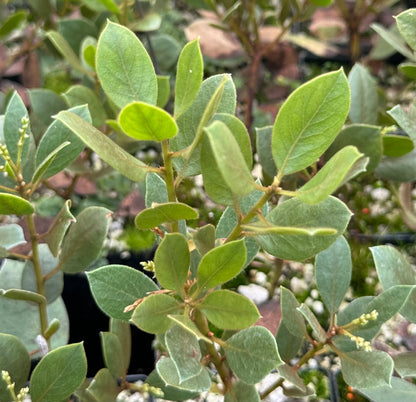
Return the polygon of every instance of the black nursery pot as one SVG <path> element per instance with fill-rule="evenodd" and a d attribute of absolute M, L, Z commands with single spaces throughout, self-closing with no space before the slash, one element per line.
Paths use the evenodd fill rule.
<path fill-rule="evenodd" d="M 85 273 L 77 274 L 65 274 L 64 279 L 64 289 L 62 295 L 64 301 L 68 312 L 70 330 L 69 343 L 74 343 L 83 341 L 88 363 L 88 368 L 87 377 L 94 377 L 97 371 L 105 366 L 103 358 L 100 335 L 100 331 L 109 331 L 109 317 L 102 312 L 95 302 L 91 293 L 88 281 Z M 155 356 L 152 347 L 154 336 L 140 330 L 134 326 L 130 326 L 132 335 L 132 349 L 130 365 L 128 371 L 129 374 L 148 374 L 154 369 L 155 363 Z M 123 258 L 119 255 L 113 254 L 107 256 L 108 264 L 114 264 L 127 265 L 137 269 L 141 270 L 140 262 L 149 260 L 153 258 L 153 251 L 148 253 L 132 254 L 127 258 Z"/>

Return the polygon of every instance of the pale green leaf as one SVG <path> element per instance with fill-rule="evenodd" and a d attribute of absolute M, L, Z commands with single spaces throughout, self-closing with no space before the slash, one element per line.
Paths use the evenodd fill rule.
<path fill-rule="evenodd" d="M 244 400 L 252 402 L 260 402 L 260 397 L 254 385 L 249 385 L 242 381 L 238 381 L 233 383 L 233 387 L 229 390 L 227 392 L 224 397 L 224 402 L 240 402 Z"/>
<path fill-rule="evenodd" d="M 387 112 L 409 136 L 415 143 L 416 141 L 416 126 L 415 128 L 416 120 L 416 106 L 413 104 L 407 112 L 400 105 L 396 105 L 391 109 Z"/>
<path fill-rule="evenodd" d="M 414 402 L 416 399 L 416 386 L 413 384 L 405 380 L 396 377 L 392 377 L 390 385 L 386 385 L 375 388 L 362 388 L 358 390 L 358 391 L 371 400 L 375 402 L 390 402 L 394 401 L 407 402 Z"/>
<path fill-rule="evenodd" d="M 297 309 L 300 313 L 301 312 L 305 319 L 309 324 L 312 329 L 314 337 L 317 341 L 321 342 L 325 342 L 327 338 L 325 330 L 323 329 L 315 315 L 314 315 L 310 309 L 306 304 L 302 303 Z"/>
<path fill-rule="evenodd" d="M 414 9 L 409 9 L 399 14 L 396 18 L 396 22 L 400 33 L 410 47 L 416 52 L 416 9 L 412 8 Z"/>
<path fill-rule="evenodd" d="M 115 401 L 120 391 L 119 387 L 116 380 L 112 374 L 107 368 L 103 368 L 97 372 L 93 380 L 87 389 L 88 394 L 93 396 L 97 402 Z"/>
<path fill-rule="evenodd" d="M 398 355 L 393 356 L 395 370 L 397 371 L 402 378 L 407 377 L 416 377 L 416 352 L 412 351 L 408 351 L 410 352 L 405 352 L 397 354 Z"/>

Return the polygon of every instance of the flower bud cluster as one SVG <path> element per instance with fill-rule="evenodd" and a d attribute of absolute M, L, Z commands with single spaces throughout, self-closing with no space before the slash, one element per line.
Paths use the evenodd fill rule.
<path fill-rule="evenodd" d="M 374 309 L 371 313 L 363 314 L 359 317 L 351 322 L 353 324 L 361 326 L 362 326 L 366 325 L 369 321 L 373 321 L 377 319 L 378 317 L 378 312 L 375 310 Z"/>
<path fill-rule="evenodd" d="M 163 391 L 159 388 L 152 386 L 146 383 L 145 383 L 140 386 L 141 390 L 141 392 L 150 394 L 157 398 L 163 398 L 164 396 L 164 395 Z"/>
<path fill-rule="evenodd" d="M 365 339 L 361 337 L 353 336 L 351 336 L 350 339 L 354 342 L 355 342 L 358 349 L 362 349 L 367 352 L 372 350 L 371 346 L 369 341 L 365 341 Z"/>
<path fill-rule="evenodd" d="M 28 387 L 21 388 L 19 392 L 17 396 L 16 396 L 14 388 L 15 388 L 15 383 L 12 383 L 11 378 L 8 372 L 4 370 L 2 370 L 1 374 L 2 378 L 6 383 L 7 384 L 7 388 L 10 392 L 15 402 L 23 402 L 25 398 L 29 391 Z"/>
<path fill-rule="evenodd" d="M 140 264 L 143 268 L 145 270 L 151 272 L 155 272 L 155 265 L 153 261 L 148 261 L 146 262 L 140 262 Z"/>

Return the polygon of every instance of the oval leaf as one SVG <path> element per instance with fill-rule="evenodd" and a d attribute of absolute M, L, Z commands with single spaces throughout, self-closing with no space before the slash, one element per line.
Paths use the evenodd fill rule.
<path fill-rule="evenodd" d="M 416 9 L 410 9 L 401 13 L 396 17 L 396 21 L 399 31 L 402 36 L 413 50 L 416 51 Z"/>
<path fill-rule="evenodd" d="M 250 300 L 243 296 L 234 292 L 227 290 L 217 290 L 205 297 L 199 307 L 211 323 L 212 322 L 217 328 L 234 330 L 246 328 L 255 323 L 260 317 L 258 309 Z"/>
<path fill-rule="evenodd" d="M 48 401 L 50 402 L 63 400 L 67 398 L 81 385 L 85 378 L 87 371 L 87 362 L 82 342 L 60 347 L 48 353 L 39 363 L 33 371 L 30 381 L 30 394 L 33 402 Z"/>
<path fill-rule="evenodd" d="M 175 121 L 166 111 L 156 106 L 149 105 L 143 102 L 133 102 L 124 107 L 120 113 L 118 120 L 120 126 L 126 134 L 138 140 L 151 140 L 159 142 L 166 139 L 174 137 L 177 134 L 178 128 Z"/>
<path fill-rule="evenodd" d="M 273 157 L 279 170 L 281 176 L 296 172 L 305 168 L 315 162 L 328 147 L 336 136 L 344 123 L 347 116 L 350 104 L 350 94 L 348 82 L 343 71 L 339 70 L 335 72 L 324 74 L 306 83 L 293 92 L 282 106 L 278 114 L 273 127 L 272 146 Z"/>
<path fill-rule="evenodd" d="M 163 223 L 169 223 L 181 220 L 183 219 L 188 220 L 196 219 L 198 216 L 197 212 L 192 208 L 186 204 L 173 202 L 170 203 L 158 204 L 144 210 L 137 215 L 135 219 L 136 226 L 141 229 L 152 229 Z"/>
<path fill-rule="evenodd" d="M 127 28 L 109 21 L 101 34 L 97 45 L 96 56 L 96 67 L 98 76 L 104 90 L 117 106 L 121 108 L 133 101 L 142 101 L 150 104 L 155 105 L 157 100 L 157 80 L 152 62 L 144 47 L 135 34 Z"/>
<path fill-rule="evenodd" d="M 34 208 L 30 202 L 18 196 L 4 193 L 0 193 L 0 215 L 28 215 L 34 213 Z"/>
<path fill-rule="evenodd" d="M 239 240 L 233 241 L 213 249 L 206 253 L 201 260 L 198 269 L 198 287 L 202 290 L 218 286 L 234 278 L 241 270 L 244 266 L 246 259 L 246 247 L 243 239 Z"/>
<path fill-rule="evenodd" d="M 176 233 L 169 234 L 166 234 L 156 251 L 154 260 L 155 266 L 155 274 L 158 281 L 163 288 L 174 290 L 181 291 L 188 277 L 189 266 L 190 262 L 190 256 L 188 243 L 186 239 L 183 235 Z"/>
<path fill-rule="evenodd" d="M 146 296 L 148 292 L 159 290 L 157 286 L 152 280 L 142 273 L 132 268 L 121 265 L 109 265 L 87 272 L 88 279 L 93 296 L 98 305 L 105 313 L 111 317 L 126 321 L 130 320 L 132 312 L 123 312 L 126 307 Z"/>

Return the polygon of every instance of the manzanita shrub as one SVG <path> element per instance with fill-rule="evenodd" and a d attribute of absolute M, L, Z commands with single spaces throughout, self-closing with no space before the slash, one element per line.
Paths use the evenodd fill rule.
<path fill-rule="evenodd" d="M 109 21 L 94 48 L 94 72 L 98 94 L 102 89 L 117 118 L 107 122 L 112 131 L 101 132 L 91 122 L 87 105 L 72 105 L 71 109 L 59 112 L 37 145 L 32 139 L 27 111 L 17 93 L 11 97 L 4 117 L 1 138 L 2 165 L 0 214 L 24 216 L 30 229 L 31 255 L 16 255 L 10 248 L 24 241 L 21 229 L 13 223 L 1 227 L 0 253 L 4 260 L 0 275 L 1 293 L 0 354 L 0 401 L 20 400 L 29 373 L 30 353 L 43 357 L 30 377 L 29 392 L 33 401 L 61 401 L 73 394 L 86 401 L 114 401 L 120 389 L 116 381 L 121 378 L 121 388 L 138 389 L 125 381 L 130 354 L 129 323 L 157 336 L 161 351 L 154 371 L 140 389 L 170 400 L 186 400 L 210 390 L 223 393 L 225 401 L 259 401 L 280 385 L 290 395 L 311 396 L 297 371 L 312 358 L 323 353 L 338 355 L 345 382 L 374 400 L 385 400 L 386 395 L 416 395 L 416 386 L 392 375 L 394 369 L 403 377 L 415 375 L 414 354 L 398 354 L 394 359 L 387 353 L 370 346 L 383 324 L 398 312 L 415 323 L 415 274 L 410 264 L 394 248 L 382 246 L 371 248 L 383 292 L 344 303 L 353 267 L 348 244 L 342 235 L 352 215 L 344 203 L 330 194 L 365 169 L 369 160 L 353 146 L 342 147 L 323 165 L 320 158 L 341 131 L 350 109 L 350 86 L 343 70 L 321 75 L 295 90 L 280 109 L 273 126 L 257 129 L 257 154 L 262 168 L 274 178 L 268 186 L 252 175 L 253 154 L 249 132 L 236 116 L 236 92 L 231 75 L 221 74 L 203 79 L 203 61 L 197 40 L 185 45 L 178 60 L 173 103 L 164 110 L 167 86 L 160 86 L 150 58 L 133 31 Z M 86 269 L 97 256 L 106 233 L 110 212 L 104 208 L 90 207 L 74 218 L 67 202 L 40 244 L 34 221 L 33 194 L 42 180 L 67 167 L 86 146 L 130 180 L 144 183 L 146 208 L 134 218 L 139 230 L 153 230 L 159 238 L 154 260 L 146 264 L 146 269 L 154 272 L 155 281 L 138 271 L 124 265 L 108 265 L 86 272 L 96 304 L 112 319 L 109 331 L 101 335 L 106 365 L 92 381 L 85 379 L 86 361 L 82 344 L 66 345 L 67 320 L 60 296 L 63 272 L 74 273 Z M 311 310 L 283 286 L 280 290 L 282 317 L 277 334 L 255 324 L 261 315 L 253 301 L 223 286 L 246 268 L 260 250 L 282 260 L 302 261 L 315 257 L 315 281 L 330 318 L 324 327 Z M 190 228 L 186 222 L 198 220 L 198 210 L 178 200 L 181 181 L 201 174 L 205 191 L 211 200 L 224 208 L 217 225 L 205 224 Z M 161 148 L 162 166 L 144 163 L 119 145 L 114 132 L 123 133 L 136 141 L 151 141 Z M 281 378 L 260 394 L 255 385 L 275 369 Z"/>

